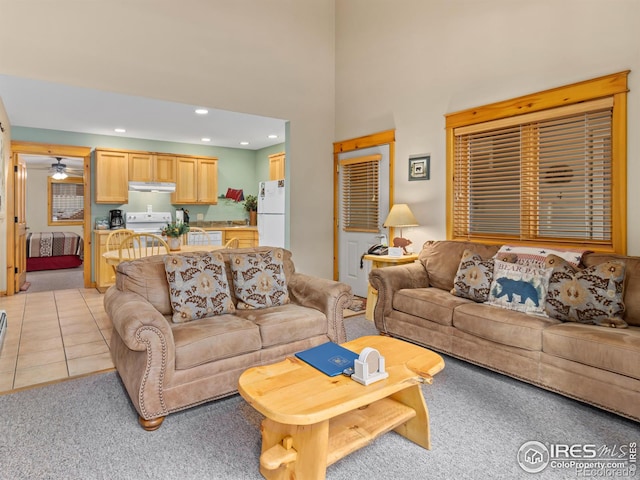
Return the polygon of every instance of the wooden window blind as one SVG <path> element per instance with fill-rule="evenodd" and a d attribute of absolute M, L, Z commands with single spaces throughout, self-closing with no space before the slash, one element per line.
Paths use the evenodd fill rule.
<path fill-rule="evenodd" d="M 627 71 L 447 115 L 447 237 L 451 239 L 473 240 L 496 244 L 505 243 L 569 246 L 579 246 L 597 251 L 626 253 L 626 113 Z"/>
<path fill-rule="evenodd" d="M 48 225 L 82 225 L 84 218 L 84 187 L 82 178 L 74 179 L 54 180 L 49 177 L 48 181 L 49 189 L 49 212 Z"/>
<path fill-rule="evenodd" d="M 379 210 L 379 176 L 381 155 L 377 154 L 357 158 L 347 159 L 340 161 L 340 167 L 342 198 L 342 231 L 367 232 L 378 232 L 380 227 Z"/>
<path fill-rule="evenodd" d="M 583 240 L 609 243 L 611 239 L 611 131 L 612 105 L 611 98 L 573 107 L 564 107 L 501 122 L 493 122 L 468 128 L 455 129 L 455 179 L 454 230 L 456 236 L 471 238 L 477 235 L 513 240 L 532 239 Z"/>

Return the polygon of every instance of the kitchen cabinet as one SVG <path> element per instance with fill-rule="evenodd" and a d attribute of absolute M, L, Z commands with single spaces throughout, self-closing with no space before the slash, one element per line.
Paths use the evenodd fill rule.
<path fill-rule="evenodd" d="M 123 204 L 128 202 L 128 192 L 129 170 L 128 166 L 129 156 L 128 152 L 118 151 L 113 151 L 96 149 L 95 154 L 95 175 L 96 181 L 95 192 L 95 203 Z"/>
<path fill-rule="evenodd" d="M 171 200 L 172 204 L 217 204 L 218 186 L 217 163 L 218 158 L 212 157 L 184 157 L 178 156 L 176 159 L 176 189 L 172 196 Z"/>
<path fill-rule="evenodd" d="M 113 267 L 109 265 L 103 255 L 107 251 L 106 244 L 107 238 L 111 232 L 111 230 L 94 230 L 94 238 L 95 254 L 93 260 L 93 269 L 95 277 L 96 288 L 103 294 L 109 287 L 115 283 L 115 273 Z"/>
<path fill-rule="evenodd" d="M 258 247 L 258 232 L 256 227 L 250 228 L 235 227 L 224 230 L 223 244 L 226 244 L 230 239 L 234 238 L 238 238 L 239 242 L 238 248 L 254 247 Z"/>
<path fill-rule="evenodd" d="M 100 149 L 99 147 L 96 151 L 96 194 L 95 199 L 96 203 L 124 204 L 128 203 L 128 181 L 149 182 L 161 182 L 176 183 L 176 190 L 172 195 L 172 204 L 216 204 L 218 188 L 217 163 L 218 159 L 214 157 L 181 156 L 152 152 Z"/>
<path fill-rule="evenodd" d="M 285 152 L 280 152 L 280 153 L 269 155 L 269 179 L 274 180 L 285 179 Z"/>
<path fill-rule="evenodd" d="M 141 152 L 130 152 L 128 164 L 129 168 L 129 181 L 150 182 L 169 182 L 174 183 L 176 180 L 176 158 L 172 155 L 153 154 Z"/>

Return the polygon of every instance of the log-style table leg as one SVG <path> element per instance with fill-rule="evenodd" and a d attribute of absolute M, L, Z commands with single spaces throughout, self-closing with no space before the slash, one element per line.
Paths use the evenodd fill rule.
<path fill-rule="evenodd" d="M 260 473 L 269 480 L 291 480 L 296 479 L 323 480 L 326 475 L 329 432 L 329 419 L 316 424 L 300 426 L 281 424 L 267 418 L 262 421 L 262 452 L 260 464 Z M 274 465 L 279 465 L 275 470 Z"/>

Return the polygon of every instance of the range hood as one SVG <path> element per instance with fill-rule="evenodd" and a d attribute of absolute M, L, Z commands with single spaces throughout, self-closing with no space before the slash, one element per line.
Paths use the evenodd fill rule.
<path fill-rule="evenodd" d="M 128 187 L 129 191 L 146 192 L 159 192 L 170 193 L 175 192 L 176 187 L 175 183 L 163 182 L 129 182 Z"/>

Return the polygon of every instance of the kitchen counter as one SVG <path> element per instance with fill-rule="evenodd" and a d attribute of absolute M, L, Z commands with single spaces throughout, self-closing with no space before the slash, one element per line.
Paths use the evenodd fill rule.
<path fill-rule="evenodd" d="M 233 238 L 238 239 L 239 247 L 254 247 L 259 245 L 257 226 L 249 226 L 245 224 L 222 222 L 199 222 L 190 222 L 190 226 L 203 228 L 208 231 L 222 231 L 222 246 Z M 115 277 L 113 269 L 106 261 L 103 255 L 106 251 L 106 240 L 108 236 L 113 230 L 105 229 L 107 230 L 94 230 L 95 239 L 95 243 L 97 251 L 93 256 L 95 280 L 97 289 L 103 293 L 107 288 L 114 283 Z"/>

